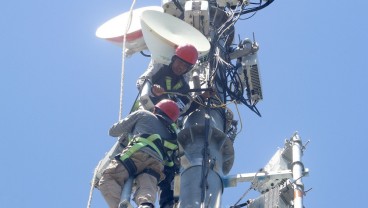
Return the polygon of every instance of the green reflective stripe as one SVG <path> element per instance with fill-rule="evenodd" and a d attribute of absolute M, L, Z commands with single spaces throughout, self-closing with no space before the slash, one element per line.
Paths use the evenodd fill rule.
<path fill-rule="evenodd" d="M 156 139 L 161 139 L 160 135 L 158 134 L 153 134 L 148 137 L 146 139 L 150 141 L 154 141 Z"/>
<path fill-rule="evenodd" d="M 178 148 L 178 146 L 177 145 L 168 141 L 164 140 L 164 147 L 169 148 L 167 149 L 174 150 Z"/>
<path fill-rule="evenodd" d="M 167 90 L 171 90 L 172 88 L 172 77 L 166 76 L 165 78 L 165 82 Z M 173 90 L 177 90 L 181 88 L 181 86 L 182 88 L 184 84 L 183 84 L 182 80 L 178 80 L 180 81 L 176 84 L 175 85 L 173 88 Z"/>
<path fill-rule="evenodd" d="M 175 90 L 176 90 L 180 89 L 183 85 L 182 80 L 181 80 L 172 88 Z"/>
<path fill-rule="evenodd" d="M 165 164 L 165 166 L 171 167 L 174 166 L 174 162 L 170 161 L 166 161 Z"/>
<path fill-rule="evenodd" d="M 123 153 L 125 154 L 121 155 L 120 160 L 122 160 L 122 161 L 128 158 L 134 153 L 140 149 L 146 146 L 147 146 L 147 144 L 137 143 L 136 143 L 125 152 Z"/>
<path fill-rule="evenodd" d="M 148 145 L 154 149 L 159 155 L 162 160 L 163 158 L 162 154 L 161 152 L 153 142 L 154 141 L 157 139 L 161 139 L 161 137 L 157 134 L 153 134 L 146 138 L 140 137 L 138 137 L 133 139 L 132 141 L 136 143 L 128 149 L 120 158 L 122 160 L 124 160 L 128 158 L 134 153 L 144 147 Z"/>
<path fill-rule="evenodd" d="M 166 86 L 167 90 L 171 90 L 171 86 L 172 78 L 168 76 L 166 76 L 165 79 Z"/>
<path fill-rule="evenodd" d="M 173 123 L 170 125 L 172 130 L 177 134 L 179 133 L 179 130 L 176 124 L 174 123 Z"/>

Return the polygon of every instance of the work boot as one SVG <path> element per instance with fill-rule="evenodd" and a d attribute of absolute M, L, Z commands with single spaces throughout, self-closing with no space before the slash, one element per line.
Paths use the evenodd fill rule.
<path fill-rule="evenodd" d="M 137 207 L 139 208 L 154 208 L 154 205 L 150 203 L 142 203 L 142 204 Z"/>

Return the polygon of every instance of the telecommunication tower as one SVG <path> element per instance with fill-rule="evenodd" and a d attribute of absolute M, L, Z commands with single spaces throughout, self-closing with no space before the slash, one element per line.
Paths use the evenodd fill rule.
<path fill-rule="evenodd" d="M 251 182 L 251 188 L 259 192 L 261 197 L 240 204 L 240 199 L 233 207 L 240 207 L 247 206 L 252 208 L 275 207 L 284 208 L 288 207 L 303 208 L 304 186 L 301 178 L 308 175 L 308 169 L 304 168 L 301 158 L 305 148 L 298 134 L 294 133 L 285 143 L 284 148 L 278 150 L 266 166 L 261 170 L 255 173 L 238 174 L 232 176 L 228 175 L 233 165 L 235 153 L 233 143 L 236 138 L 238 121 L 234 119 L 233 112 L 225 106 L 229 103 L 242 104 L 261 117 L 260 112 L 256 106 L 263 98 L 258 55 L 259 46 L 254 37 L 243 39 L 234 45 L 235 25 L 238 21 L 252 17 L 256 12 L 269 6 L 274 0 L 255 1 L 243 0 L 163 0 L 161 7 L 153 6 L 136 9 L 118 16 L 108 21 L 97 30 L 96 35 L 122 47 L 126 57 L 144 50 L 150 50 L 151 58 L 160 63 L 167 64 L 174 53 L 175 46 L 185 43 L 189 43 L 195 46 L 199 52 L 199 61 L 189 75 L 190 84 L 194 94 L 211 89 L 214 95 L 202 103 L 200 107 L 182 120 L 181 125 L 182 129 L 177 137 L 180 147 L 181 175 L 175 182 L 175 193 L 179 198 L 178 207 L 221 207 L 221 199 L 225 188 L 236 186 L 240 182 Z M 101 168 L 119 148 L 116 144 L 99 164 Z M 123 200 L 128 200 L 130 192 L 124 192 Z M 101 173 L 97 171 L 97 178 Z"/>

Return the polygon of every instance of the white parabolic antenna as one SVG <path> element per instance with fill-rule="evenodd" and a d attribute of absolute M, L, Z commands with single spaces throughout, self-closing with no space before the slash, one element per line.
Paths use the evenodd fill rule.
<path fill-rule="evenodd" d="M 103 24 L 97 29 L 96 33 L 96 37 L 107 40 L 122 47 L 123 45 L 124 37 L 126 30 L 129 25 L 129 18 L 130 12 L 126 12 L 119 15 L 109 20 Z M 132 17 L 130 26 L 126 36 L 126 49 L 132 49 L 136 50 L 140 48 L 146 49 L 146 45 L 144 41 L 140 22 L 140 18 L 143 11 L 152 10 L 160 12 L 164 12 L 163 11 L 162 7 L 156 6 L 151 6 L 147 7 L 144 7 L 136 9 L 132 11 Z"/>
<path fill-rule="evenodd" d="M 191 44 L 198 50 L 200 58 L 209 52 L 210 48 L 210 44 L 206 37 L 195 28 L 187 23 L 171 15 L 164 13 L 150 10 L 150 11 L 147 10 L 142 13 L 141 18 L 141 25 L 144 39 L 153 59 L 158 62 L 165 64 L 169 64 L 177 46 L 185 44 Z"/>

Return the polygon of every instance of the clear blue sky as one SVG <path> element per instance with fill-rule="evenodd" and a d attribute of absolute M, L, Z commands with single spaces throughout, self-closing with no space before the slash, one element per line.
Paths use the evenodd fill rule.
<path fill-rule="evenodd" d="M 0 88 L 0 126 L 1 132 L 0 143 L 1 172 L 0 207 L 32 207 L 75 208 L 86 207 L 93 169 L 115 140 L 107 134 L 109 127 L 118 120 L 121 64 L 121 48 L 95 37 L 95 30 L 107 20 L 129 10 L 131 1 L 68 1 L 3 1 L 0 10 L 0 61 L 1 65 Z M 243 125 L 242 131 L 235 141 L 236 158 L 231 174 L 255 172 L 264 166 L 275 152 L 294 132 L 298 131 L 303 141 L 312 140 L 304 154 L 303 161 L 306 167 L 310 169 L 310 176 L 303 179 L 306 190 L 312 188 L 305 198 L 304 203 L 308 208 L 327 207 L 359 207 L 366 202 L 366 164 L 368 115 L 367 111 L 368 43 L 366 1 L 343 2 L 339 1 L 276 1 L 267 8 L 258 12 L 252 19 L 236 23 L 236 33 L 243 39 L 255 33 L 260 46 L 259 57 L 263 87 L 264 99 L 258 106 L 263 116 L 257 116 L 244 106 L 240 106 Z M 149 60 L 138 53 L 126 60 L 126 71 L 124 105 L 124 116 L 128 112 L 137 94 L 135 80 L 145 69 Z M 246 183 L 238 187 L 224 190 L 223 205 L 227 208 L 235 202 L 250 185 Z M 98 190 L 95 190 L 91 207 L 107 207 Z M 152 5 L 160 6 L 161 1 L 138 1 L 135 8 Z"/>

